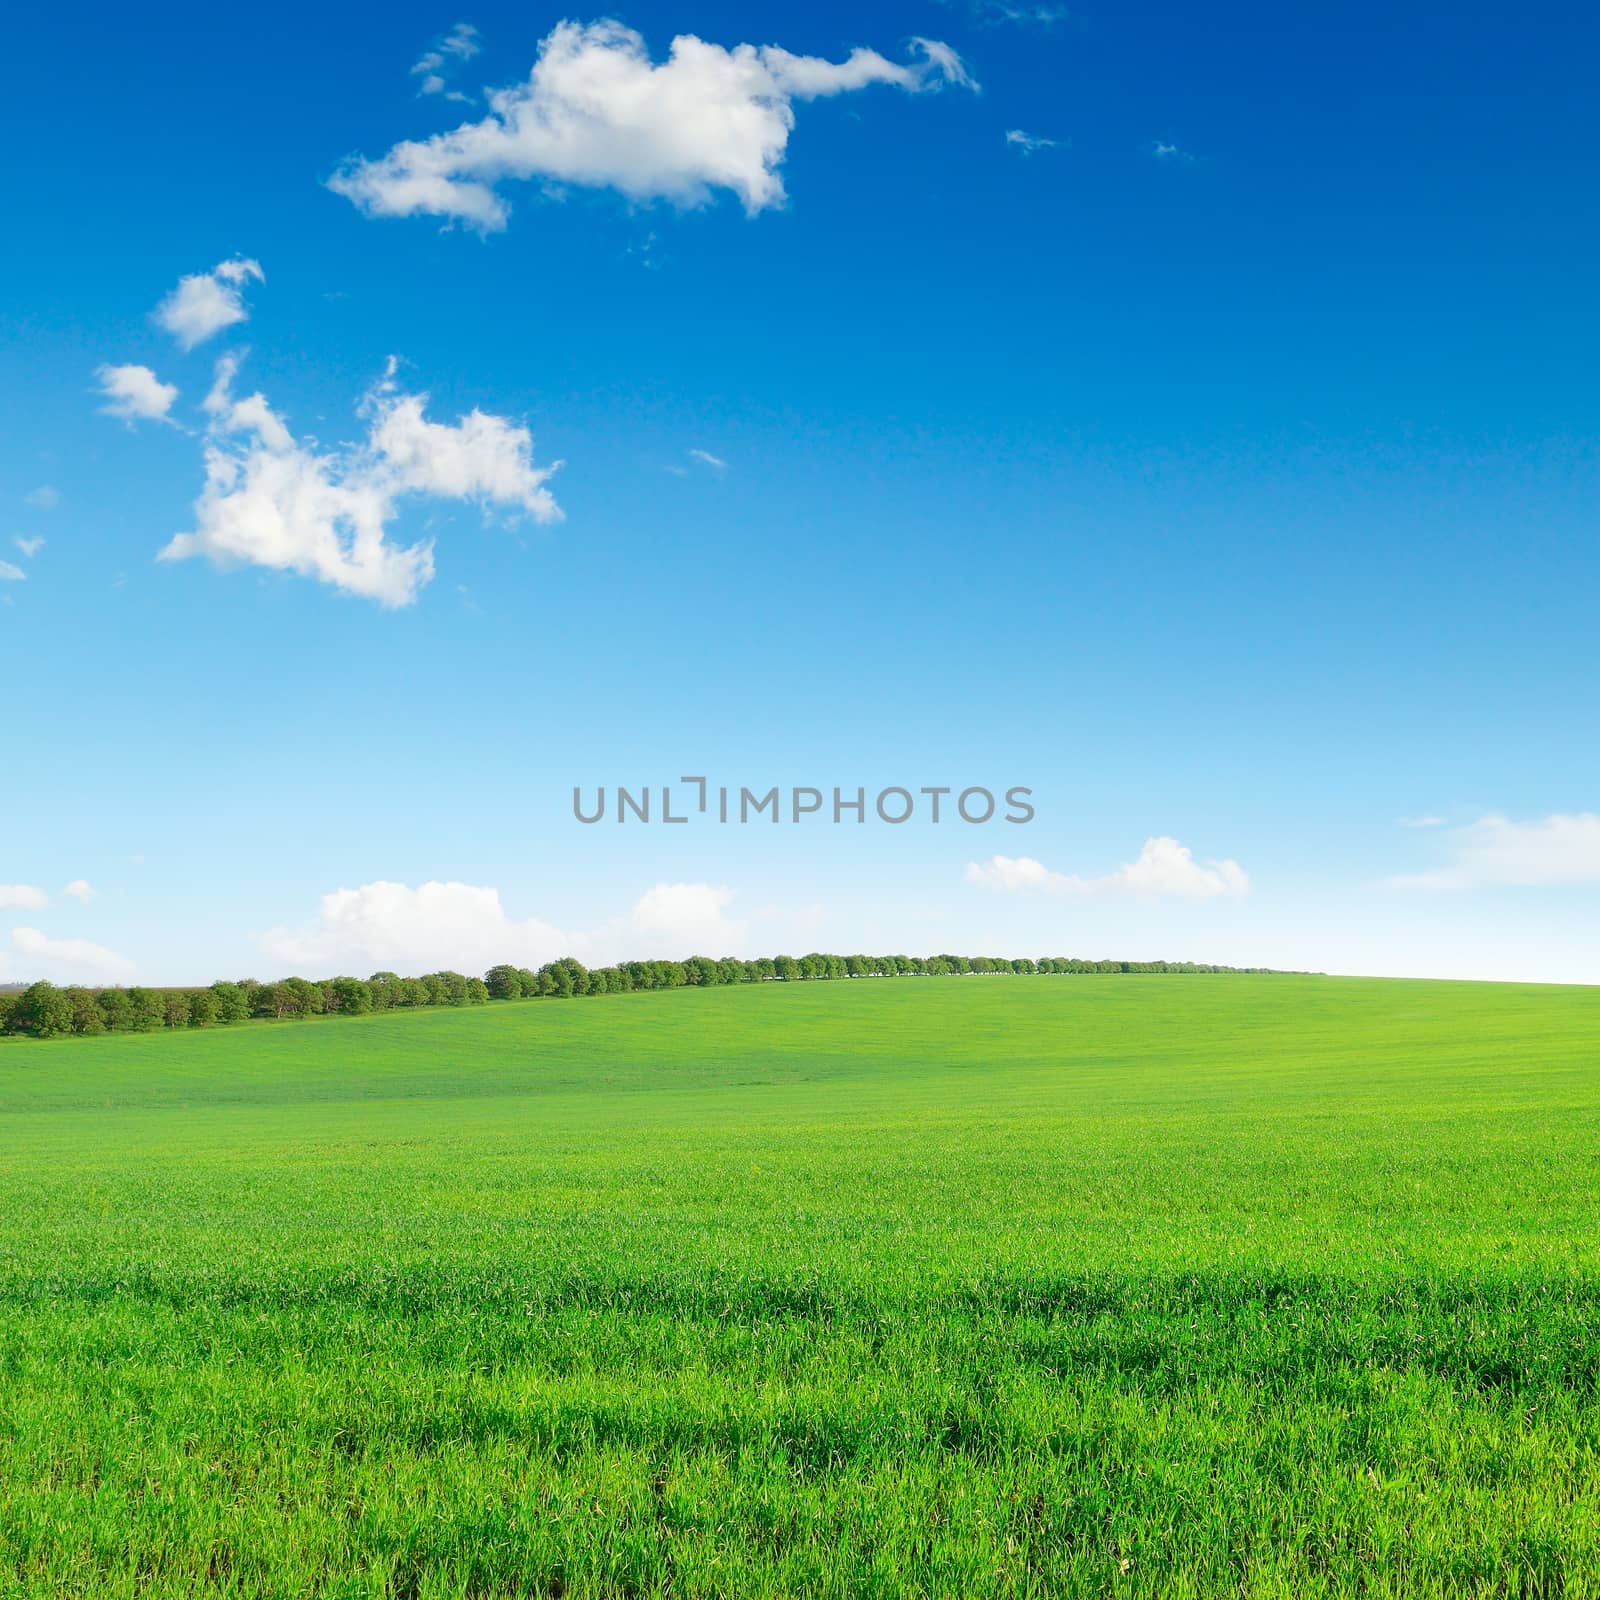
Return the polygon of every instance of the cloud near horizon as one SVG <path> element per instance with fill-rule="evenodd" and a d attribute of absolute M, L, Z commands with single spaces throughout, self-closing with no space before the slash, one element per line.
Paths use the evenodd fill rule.
<path fill-rule="evenodd" d="M 1038 892 L 1059 896 L 1127 895 L 1200 899 L 1248 894 L 1249 877 L 1234 859 L 1197 862 L 1188 848 L 1172 837 L 1160 836 L 1147 839 L 1137 860 L 1101 877 L 1090 878 L 1053 871 L 1034 858 L 996 855 L 986 863 L 968 863 L 964 880 L 975 886 L 1006 892 Z"/>
<path fill-rule="evenodd" d="M 1542 887 L 1600 883 L 1600 813 L 1555 814 L 1528 822 L 1517 822 L 1495 813 L 1445 834 L 1453 860 L 1436 870 L 1394 877 L 1388 881 L 1392 888 L 1437 891 L 1460 891 L 1483 887 Z"/>
<path fill-rule="evenodd" d="M 64 976 L 71 978 L 82 976 L 114 981 L 132 976 L 137 970 L 134 962 L 109 948 L 81 939 L 55 939 L 32 927 L 17 927 L 12 930 L 11 949 L 25 960 L 27 970 L 33 978 Z"/>
<path fill-rule="evenodd" d="M 343 966 L 368 970 L 397 969 L 411 973 L 448 968 L 476 974 L 501 961 L 534 967 L 563 956 L 574 956 L 594 966 L 627 959 L 683 958 L 695 952 L 720 956 L 737 953 L 746 943 L 747 925 L 728 916 L 733 890 L 705 883 L 658 883 L 644 893 L 627 912 L 592 929 L 571 931 L 536 917 L 518 921 L 507 914 L 496 888 L 457 882 L 428 881 L 417 886 L 382 880 L 324 895 L 316 917 L 299 927 L 271 929 L 259 939 L 263 954 L 278 963 L 321 970 Z"/>
<path fill-rule="evenodd" d="M 26 884 L 0 884 L 0 909 L 42 909 L 49 905 L 48 895 L 42 888 Z"/>
<path fill-rule="evenodd" d="M 164 561 L 204 555 L 220 566 L 248 564 L 300 573 L 389 607 L 408 606 L 434 574 L 431 540 L 400 547 L 387 537 L 401 501 L 410 496 L 467 501 L 551 524 L 563 515 L 545 483 L 561 465 L 535 466 L 529 429 L 476 408 L 454 424 L 433 423 L 424 416 L 428 395 L 403 393 L 394 385 L 395 360 L 358 408 L 369 425 L 366 441 L 324 452 L 312 438 L 297 440 L 260 392 L 236 400 L 231 389 L 239 362 L 225 356 L 205 405 L 210 420 L 207 430 L 205 487 L 195 506 L 196 528 L 175 536 L 159 554 Z"/>
<path fill-rule="evenodd" d="M 436 216 L 488 232 L 505 228 L 511 211 L 497 185 L 513 179 L 616 190 L 635 203 L 664 201 L 686 208 L 703 207 L 719 189 L 735 193 L 749 216 L 782 204 L 787 196 L 779 172 L 794 125 L 794 103 L 882 84 L 915 93 L 950 85 L 976 87 L 957 53 L 936 40 L 912 39 L 913 61 L 898 64 L 869 49 L 855 49 L 842 63 L 747 43 L 728 49 L 687 34 L 673 38 L 666 61 L 655 63 L 641 34 L 611 18 L 584 24 L 563 20 L 542 41 L 527 81 L 488 94 L 489 116 L 428 139 L 401 141 L 378 159 L 351 158 L 327 182 L 370 217 Z"/>

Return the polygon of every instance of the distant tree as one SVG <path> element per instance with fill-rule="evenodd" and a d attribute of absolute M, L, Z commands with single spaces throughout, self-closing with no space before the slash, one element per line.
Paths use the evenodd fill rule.
<path fill-rule="evenodd" d="M 132 987 L 127 992 L 130 1014 L 129 1026 L 136 1031 L 153 1032 L 166 1026 L 166 1008 L 164 995 L 160 991 L 141 987 Z"/>
<path fill-rule="evenodd" d="M 489 990 L 483 980 L 475 977 L 468 977 L 466 981 L 466 1003 L 471 1005 L 484 1004 L 488 1002 L 490 998 Z"/>
<path fill-rule="evenodd" d="M 514 966 L 503 964 L 491 967 L 485 976 L 485 983 L 489 996 L 495 999 L 516 999 L 522 997 L 523 989 L 520 971 Z"/>
<path fill-rule="evenodd" d="M 168 990 L 163 992 L 163 1012 L 165 1026 L 169 1028 L 180 1028 L 189 1026 L 191 1011 L 190 998 L 187 992 L 180 990 Z"/>
<path fill-rule="evenodd" d="M 202 1028 L 213 1026 L 218 1020 L 220 1013 L 220 1006 L 218 998 L 213 988 L 195 990 L 189 994 L 189 1022 L 191 1026 Z"/>
<path fill-rule="evenodd" d="M 709 986 L 720 982 L 720 973 L 716 962 L 706 956 L 693 956 L 684 964 L 688 976 L 687 981 L 690 986 Z"/>
<path fill-rule="evenodd" d="M 325 988 L 330 991 L 334 1003 L 332 1008 L 345 1015 L 362 1015 L 371 1013 L 374 1007 L 372 986 L 365 981 L 346 976 L 333 979 Z"/>
<path fill-rule="evenodd" d="M 73 986 L 62 990 L 71 1007 L 71 1025 L 73 1033 L 81 1035 L 99 1035 L 106 1031 L 104 1015 L 93 992 L 83 987 Z"/>
<path fill-rule="evenodd" d="M 40 980 L 24 990 L 13 1014 L 13 1025 L 39 1038 L 56 1037 L 72 1032 L 73 1006 L 67 994 L 46 980 Z"/>
<path fill-rule="evenodd" d="M 212 984 L 210 992 L 215 1000 L 215 1020 L 225 1024 L 231 1024 L 247 1020 L 250 1013 L 248 994 L 240 985 L 225 980 Z"/>
<path fill-rule="evenodd" d="M 117 987 L 100 991 L 96 998 L 103 1017 L 105 1029 L 109 1031 L 125 1031 L 133 1027 L 133 1010 L 127 992 Z"/>

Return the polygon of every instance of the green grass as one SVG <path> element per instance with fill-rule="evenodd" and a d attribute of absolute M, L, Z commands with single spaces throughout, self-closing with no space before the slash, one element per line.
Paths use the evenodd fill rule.
<path fill-rule="evenodd" d="M 1155 976 L 768 985 L 0 1048 L 0 1596 L 1227 1595 L 1600 1594 L 1600 990 L 1274 977 Z"/>

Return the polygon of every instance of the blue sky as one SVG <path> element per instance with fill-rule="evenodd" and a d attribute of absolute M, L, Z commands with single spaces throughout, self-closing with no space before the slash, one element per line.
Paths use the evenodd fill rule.
<path fill-rule="evenodd" d="M 911 1 L 887 6 L 641 6 L 573 15 L 499 6 L 217 14 L 212 9 L 38 8 L 17 22 L 6 190 L 13 242 L 0 274 L 0 661 L 11 689 L 0 834 L 0 979 L 233 976 L 642 954 L 929 948 L 1202 959 L 1367 972 L 1600 979 L 1596 580 L 1595 21 L 1571 7 L 1057 8 Z M 572 786 L 665 784 L 692 772 L 738 786 L 1029 785 L 1038 813 L 1029 825 L 578 826 Z M 308 526 L 318 503 L 381 519 L 383 565 L 360 576 Z M 431 541 L 431 577 L 395 557 Z M 197 535 L 190 558 L 157 560 L 179 534 Z"/>

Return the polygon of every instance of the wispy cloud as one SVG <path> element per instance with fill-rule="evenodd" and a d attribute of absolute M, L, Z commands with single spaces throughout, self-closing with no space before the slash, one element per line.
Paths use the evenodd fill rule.
<path fill-rule="evenodd" d="M 26 575 L 23 570 L 12 563 L 0 559 L 0 581 L 25 581 Z"/>
<path fill-rule="evenodd" d="M 475 26 L 460 21 L 412 66 L 411 74 L 422 78 L 418 93 L 425 95 L 440 95 L 452 101 L 466 102 L 472 97 L 449 88 L 448 79 L 455 69 L 478 54 L 481 48 L 479 32 Z"/>
<path fill-rule="evenodd" d="M 0 884 L 0 909 L 43 909 L 49 904 L 48 897 L 44 890 L 34 885 L 22 884 Z"/>
<path fill-rule="evenodd" d="M 697 448 L 690 448 L 687 453 L 691 459 L 719 473 L 726 472 L 728 464 L 726 461 L 703 449 Z"/>
<path fill-rule="evenodd" d="M 1024 155 L 1030 155 L 1040 150 L 1058 147 L 1061 142 L 1053 138 L 1030 134 L 1021 129 L 1008 129 L 1004 135 L 1004 140 L 1007 145 L 1017 149 Z"/>
<path fill-rule="evenodd" d="M 56 508 L 60 501 L 60 493 L 53 485 L 45 484 L 37 487 L 23 496 L 24 504 L 33 509 L 48 511 Z"/>
<path fill-rule="evenodd" d="M 1157 161 L 1174 165 L 1193 165 L 1197 159 L 1195 155 L 1174 143 L 1158 140 L 1154 140 L 1148 146 L 1149 154 Z"/>
<path fill-rule="evenodd" d="M 1494 813 L 1448 833 L 1446 845 L 1449 859 L 1437 869 L 1390 879 L 1392 887 L 1434 891 L 1460 891 L 1486 887 L 1529 887 L 1591 884 L 1600 882 L 1600 813 L 1555 814 L 1521 823 Z"/>
<path fill-rule="evenodd" d="M 967 9 L 975 22 L 984 26 L 1013 25 L 1029 27 L 1049 28 L 1067 20 L 1071 14 L 1067 6 L 1051 3 L 1019 3 L 1015 0 L 967 0 Z"/>
<path fill-rule="evenodd" d="M 1169 836 L 1147 838 L 1138 859 L 1100 877 L 1085 877 L 1053 871 L 1034 858 L 997 855 L 985 863 L 969 863 L 964 875 L 967 883 L 987 889 L 1010 892 L 1038 892 L 1061 896 L 1125 895 L 1188 898 L 1209 898 L 1245 895 L 1249 889 L 1248 876 L 1235 860 L 1196 861 L 1189 848 Z"/>
<path fill-rule="evenodd" d="M 15 547 L 27 558 L 31 559 L 43 548 L 46 542 L 42 537 L 34 537 L 16 536 L 13 541 Z"/>
<path fill-rule="evenodd" d="M 1429 814 L 1415 817 L 1403 818 L 1398 819 L 1398 826 L 1414 829 L 1427 829 L 1440 827 L 1445 825 L 1447 819 L 1441 816 Z"/>

